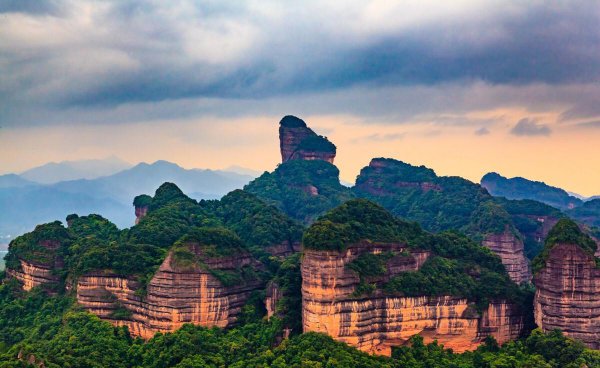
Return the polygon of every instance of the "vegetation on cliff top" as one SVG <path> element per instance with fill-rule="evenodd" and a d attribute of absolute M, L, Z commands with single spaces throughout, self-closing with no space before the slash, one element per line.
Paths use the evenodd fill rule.
<path fill-rule="evenodd" d="M 19 259 L 35 262 L 48 263 L 59 257 L 65 266 L 54 271 L 64 280 L 76 278 L 87 273 L 107 270 L 120 276 L 136 276 L 144 285 L 149 281 L 172 247 L 193 241 L 203 246 L 203 257 L 220 257 L 254 249 L 258 256 L 265 258 L 266 247 L 288 241 L 292 242 L 300 240 L 302 228 L 279 210 L 266 204 L 251 194 L 236 190 L 221 201 L 204 201 L 200 204 L 185 195 L 173 183 L 165 183 L 158 188 L 154 196 L 138 196 L 135 201 L 149 207 L 147 215 L 136 225 L 129 229 L 120 230 L 108 220 L 98 215 L 81 216 L 69 215 L 68 229 L 58 222 L 38 226 L 34 231 L 17 238 L 11 243 L 7 258 L 8 268 L 20 268 Z M 57 244 L 56 249 L 49 249 L 39 243 L 50 240 Z M 216 271 L 223 280 L 227 276 Z"/>
<path fill-rule="evenodd" d="M 134 207 L 145 207 L 149 206 L 152 202 L 153 198 L 151 196 L 144 194 L 140 195 L 139 195 L 134 198 L 133 203 Z"/>
<path fill-rule="evenodd" d="M 347 202 L 324 215 L 305 232 L 303 243 L 306 249 L 333 251 L 343 252 L 349 245 L 365 242 L 367 250 L 347 266 L 359 275 L 361 282 L 356 293 L 359 294 L 372 292 L 377 288 L 389 294 L 408 296 L 438 296 L 449 295 L 463 297 L 475 302 L 482 308 L 493 299 L 507 299 L 523 306 L 530 301 L 531 291 L 520 288 L 510 280 L 499 258 L 488 249 L 476 243 L 465 236 L 455 232 L 445 232 L 438 234 L 430 234 L 424 231 L 416 224 L 403 221 L 396 218 L 380 206 L 363 199 L 355 199 Z M 385 253 L 376 255 L 368 253 L 368 243 L 384 243 L 395 242 L 407 245 L 409 253 L 411 249 L 428 250 L 433 254 L 418 271 L 401 273 L 392 277 L 386 284 L 376 280 L 376 276 L 380 276 L 387 272 L 386 261 L 398 255 Z"/>
<path fill-rule="evenodd" d="M 333 164 L 320 160 L 292 160 L 279 165 L 273 173 L 265 173 L 244 187 L 245 191 L 255 194 L 259 198 L 276 207 L 294 219 L 304 224 L 310 224 L 320 215 L 353 197 L 350 189 L 340 184 L 339 177 L 339 170 Z"/>
<path fill-rule="evenodd" d="M 50 223 L 39 225 L 32 231 L 16 238 L 9 243 L 9 251 L 5 258 L 6 268 L 20 269 L 20 264 L 19 259 L 24 259 L 34 263 L 49 265 L 54 262 L 56 254 L 54 246 L 59 247 L 68 245 L 72 241 L 72 237 L 59 221 L 55 221 Z"/>
<path fill-rule="evenodd" d="M 544 248 L 540 254 L 533 259 L 532 264 L 532 270 L 534 274 L 538 272 L 545 267 L 546 263 L 551 251 L 556 245 L 563 244 L 567 244 L 576 245 L 585 252 L 591 256 L 594 257 L 597 247 L 596 243 L 589 235 L 585 234 L 573 220 L 566 218 L 562 218 L 550 231 L 545 242 Z M 599 263 L 597 258 L 595 258 L 598 264 Z"/>
<path fill-rule="evenodd" d="M 310 135 L 301 141 L 296 149 L 299 151 L 319 152 L 332 153 L 336 153 L 336 146 L 325 137 L 320 135 Z"/>
<path fill-rule="evenodd" d="M 253 194 L 240 190 L 235 190 L 226 195 L 219 201 L 201 201 L 200 205 L 208 212 L 217 217 L 223 224 L 236 232 L 245 242 L 251 246 L 265 247 L 286 242 L 300 242 L 303 229 L 301 225 L 291 219 L 272 205 L 268 205 Z"/>
<path fill-rule="evenodd" d="M 363 199 L 353 199 L 333 209 L 320 218 L 308 228 L 303 237 L 303 244 L 306 249 L 343 251 L 348 246 L 362 240 L 373 242 L 396 242 L 412 244 L 416 238 L 425 235 L 417 224 L 400 221 L 383 208 L 373 202 Z"/>
<path fill-rule="evenodd" d="M 514 232 L 513 224 L 507 213 L 493 202 L 493 198 L 481 186 L 459 177 L 438 177 L 433 170 L 422 166 L 415 166 L 393 159 L 378 158 L 372 160 L 371 164 L 361 170 L 353 190 L 357 196 L 373 200 L 384 207 L 396 216 L 417 222 L 427 230 L 437 232 L 454 229 L 463 231 L 478 240 L 484 235 L 503 232 L 507 228 Z"/>

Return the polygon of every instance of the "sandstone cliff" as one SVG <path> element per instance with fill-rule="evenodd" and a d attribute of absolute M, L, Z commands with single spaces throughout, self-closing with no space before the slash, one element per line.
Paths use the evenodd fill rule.
<path fill-rule="evenodd" d="M 525 257 L 523 241 L 520 239 L 513 233 L 507 229 L 504 233 L 487 235 L 482 241 L 482 245 L 487 247 L 499 256 L 511 279 L 518 284 L 531 281 L 531 272 L 530 272 L 528 259 Z"/>
<path fill-rule="evenodd" d="M 28 291 L 37 286 L 47 286 L 51 289 L 59 283 L 60 279 L 56 274 L 54 267 L 54 265 L 40 264 L 31 263 L 23 260 L 19 260 L 20 267 L 15 269 L 9 268 L 6 271 L 9 276 L 14 278 L 23 284 L 23 290 Z"/>
<path fill-rule="evenodd" d="M 157 332 L 165 332 L 177 330 L 184 322 L 208 326 L 226 327 L 234 324 L 243 306 L 252 292 L 263 287 L 264 283 L 258 278 L 246 277 L 226 287 L 217 275 L 227 273 L 236 273 L 245 267 L 257 267 L 256 261 L 247 252 L 228 257 L 214 258 L 203 258 L 202 265 L 179 265 L 175 260 L 171 251 L 147 286 L 146 295 L 139 292 L 141 285 L 132 278 L 121 277 L 110 273 L 96 272 L 80 277 L 76 286 L 77 301 L 87 310 L 116 325 L 126 325 L 134 336 L 149 338 Z M 195 253 L 200 254 L 199 250 L 195 248 Z"/>
<path fill-rule="evenodd" d="M 60 222 L 55 222 L 36 226 L 34 231 L 23 235 L 12 241 L 9 245 L 9 252 L 6 258 L 6 272 L 8 276 L 16 279 L 23 284 L 23 289 L 28 291 L 35 287 L 41 286 L 51 293 L 55 293 L 61 281 L 60 273 L 64 265 L 61 249 L 71 241 L 70 236 Z"/>
<path fill-rule="evenodd" d="M 558 244 L 551 249 L 545 263 L 545 267 L 536 274 L 534 280 L 536 291 L 534 302 L 536 324 L 545 331 L 556 329 L 562 330 L 566 335 L 582 341 L 589 347 L 595 349 L 600 349 L 600 270 L 596 266 L 595 257 L 575 244 Z"/>
<path fill-rule="evenodd" d="M 296 159 L 305 160 L 321 160 L 333 163 L 336 153 L 336 147 L 324 137 L 317 135 L 313 130 L 308 127 L 304 121 L 294 116 L 287 115 L 280 122 L 279 134 L 282 162 Z"/>
<path fill-rule="evenodd" d="M 522 240 L 513 234 L 519 233 L 515 229 L 509 214 L 480 186 L 462 178 L 437 176 L 433 170 L 422 166 L 415 166 L 393 159 L 373 158 L 367 167 L 363 168 L 357 180 L 354 190 L 357 196 L 367 198 L 377 202 L 397 216 L 418 222 L 427 230 L 435 232 L 453 229 L 458 229 L 478 238 L 483 237 L 482 245 L 489 248 L 500 257 L 512 280 L 517 283 L 529 282 L 531 278 Z"/>
<path fill-rule="evenodd" d="M 450 296 L 432 297 L 401 297 L 385 295 L 378 290 L 367 296 L 357 296 L 355 291 L 360 282 L 359 276 L 346 266 L 364 252 L 376 254 L 391 252 L 396 255 L 387 261 L 385 275 L 368 281 L 379 283 L 398 273 L 417 270 L 429 256 L 429 252 L 412 250 L 409 254 L 403 244 L 374 244 L 363 243 L 351 246 L 342 252 L 332 251 L 306 250 L 302 264 L 303 332 L 313 331 L 325 333 L 369 353 L 391 355 L 391 347 L 405 344 L 412 335 L 421 334 L 427 343 L 435 340 L 459 352 L 476 348 L 487 335 L 492 335 L 501 343 L 517 338 L 523 329 L 524 317 L 517 307 L 501 300 L 493 301 L 482 313 L 478 313 L 474 305 L 465 299 Z"/>

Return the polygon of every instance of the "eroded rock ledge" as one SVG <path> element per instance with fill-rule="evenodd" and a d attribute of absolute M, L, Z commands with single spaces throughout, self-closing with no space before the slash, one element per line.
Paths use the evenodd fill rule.
<path fill-rule="evenodd" d="M 589 348 L 600 349 L 600 269 L 596 268 L 594 256 L 582 250 L 579 246 L 572 244 L 557 244 L 550 251 L 544 267 L 533 277 L 536 288 L 534 301 L 535 323 L 545 331 L 560 329 L 568 336 L 583 341 Z"/>
<path fill-rule="evenodd" d="M 241 254 L 237 256 L 205 261 L 207 268 L 195 267 L 188 269 L 177 266 L 173 261 L 172 254 L 169 254 L 147 286 L 147 293 L 143 297 L 138 291 L 141 285 L 134 280 L 100 272 L 80 277 L 76 286 L 77 301 L 89 311 L 114 324 L 128 326 L 132 334 L 144 338 L 150 338 L 157 332 L 167 332 L 176 330 L 186 322 L 206 326 L 228 327 L 234 324 L 243 306 L 253 291 L 264 287 L 263 282 L 259 280 L 249 280 L 225 287 L 209 270 L 229 271 L 252 265 L 255 261 L 247 254 Z"/>
<path fill-rule="evenodd" d="M 504 233 L 487 235 L 482 242 L 482 245 L 486 247 L 499 256 L 511 280 L 518 284 L 531 281 L 531 274 L 528 261 L 524 253 L 524 246 L 523 241 L 510 231 L 507 229 Z"/>
<path fill-rule="evenodd" d="M 490 334 L 500 343 L 517 338 L 522 332 L 525 318 L 516 306 L 500 300 L 492 301 L 482 313 L 477 312 L 474 304 L 465 299 L 450 296 L 434 297 L 403 297 L 387 296 L 377 291 L 371 295 L 357 297 L 354 293 L 360 277 L 346 266 L 363 252 L 381 253 L 390 251 L 400 254 L 388 261 L 388 273 L 376 282 L 383 282 L 397 273 L 416 270 L 428 259 L 429 253 L 424 251 L 413 251 L 406 257 L 407 248 L 400 244 L 358 244 L 348 248 L 344 252 L 311 250 L 306 250 L 302 264 L 303 332 L 313 331 L 325 333 L 340 341 L 345 342 L 369 353 L 391 355 L 391 347 L 405 344 L 412 335 L 421 334 L 427 343 L 436 340 L 458 352 L 475 349 Z"/>

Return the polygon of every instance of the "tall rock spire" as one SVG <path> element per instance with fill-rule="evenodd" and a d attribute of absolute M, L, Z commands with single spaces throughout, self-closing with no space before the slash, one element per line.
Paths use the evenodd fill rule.
<path fill-rule="evenodd" d="M 280 124 L 279 133 L 281 154 L 283 163 L 293 159 L 306 160 L 321 160 L 333 163 L 336 153 L 336 146 L 325 137 L 318 135 L 311 129 L 306 124 L 302 119 L 291 115 L 287 115 L 281 119 Z"/>

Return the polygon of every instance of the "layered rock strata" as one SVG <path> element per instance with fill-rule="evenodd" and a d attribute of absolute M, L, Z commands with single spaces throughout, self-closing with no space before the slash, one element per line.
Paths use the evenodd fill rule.
<path fill-rule="evenodd" d="M 7 275 L 16 279 L 21 282 L 25 291 L 28 291 L 35 287 L 42 286 L 46 287 L 50 292 L 54 291 L 54 287 L 59 284 L 60 278 L 57 273 L 63 266 L 63 260 L 54 254 L 61 245 L 59 241 L 45 240 L 38 244 L 53 254 L 47 262 L 41 262 L 19 259 L 20 267 L 16 269 L 6 268 Z"/>
<path fill-rule="evenodd" d="M 53 271 L 53 266 L 46 265 L 27 262 L 23 260 L 20 260 L 20 269 L 6 269 L 7 275 L 16 279 L 23 284 L 23 288 L 25 291 L 29 291 L 33 288 L 39 286 L 50 286 L 58 284 L 60 280 L 58 276 Z"/>
<path fill-rule="evenodd" d="M 536 324 L 545 331 L 559 329 L 568 336 L 583 341 L 589 348 L 600 349 L 600 269 L 596 268 L 596 263 L 594 257 L 582 250 L 579 246 L 572 244 L 557 244 L 550 251 L 544 268 L 535 275 L 534 282 L 536 289 L 534 301 L 534 310 Z"/>
<path fill-rule="evenodd" d="M 157 332 L 175 331 L 185 323 L 190 323 L 208 326 L 226 327 L 234 324 L 243 306 L 252 292 L 264 286 L 260 280 L 245 280 L 230 286 L 225 286 L 209 270 L 229 272 L 245 266 L 254 266 L 256 261 L 247 254 L 242 254 L 231 257 L 216 259 L 205 258 L 203 267 L 196 266 L 191 268 L 177 266 L 173 259 L 173 255 L 169 254 L 147 286 L 146 296 L 139 293 L 140 284 L 131 278 L 126 278 L 106 273 L 98 272 L 80 277 L 77 283 L 77 301 L 89 311 L 116 325 L 126 325 L 134 336 L 150 338 Z"/>
<path fill-rule="evenodd" d="M 335 146 L 324 137 L 318 135 L 311 129 L 306 124 L 303 120 L 293 116 L 285 116 L 280 123 L 279 134 L 282 163 L 293 159 L 308 160 L 321 160 L 329 162 L 333 164 L 336 153 Z"/>
<path fill-rule="evenodd" d="M 403 297 L 387 296 L 378 291 L 366 296 L 356 296 L 354 292 L 360 281 L 359 276 L 346 266 L 362 253 L 366 251 L 375 253 L 392 252 L 398 255 L 386 262 L 388 273 L 373 282 L 380 283 L 401 272 L 417 270 L 430 255 L 426 252 L 413 252 L 407 255 L 404 246 L 397 244 L 359 245 L 349 247 L 345 252 L 306 250 L 302 264 L 303 332 L 315 331 L 328 334 L 337 340 L 350 344 L 366 352 L 391 356 L 391 347 L 405 344 L 412 335 L 421 334 L 427 343 L 435 340 L 459 352 L 474 349 L 490 334 L 500 343 L 517 338 L 523 329 L 524 319 L 516 306 L 500 301 L 493 301 L 483 313 L 478 313 L 474 305 L 465 299 L 448 296 L 436 297 Z"/>
<path fill-rule="evenodd" d="M 531 274 L 528 261 L 524 253 L 524 246 L 523 241 L 514 234 L 514 233 L 507 229 L 504 233 L 498 234 L 490 234 L 486 236 L 482 242 L 482 245 L 486 247 L 499 256 L 511 280 L 518 284 L 531 281 Z"/>

